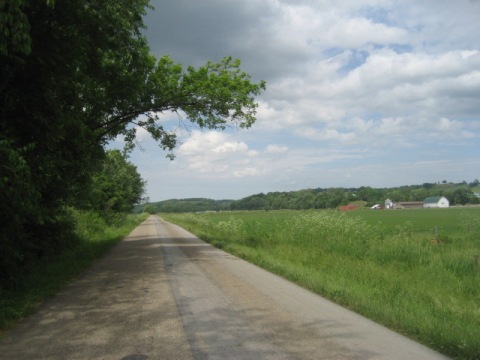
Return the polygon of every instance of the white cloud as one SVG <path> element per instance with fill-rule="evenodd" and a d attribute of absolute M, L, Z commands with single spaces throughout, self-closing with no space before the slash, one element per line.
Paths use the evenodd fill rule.
<path fill-rule="evenodd" d="M 185 140 L 178 152 L 178 156 L 176 160 L 181 168 L 188 173 L 191 178 L 197 177 L 215 179 L 224 179 L 246 177 L 259 177 L 278 176 L 278 174 L 299 173 L 310 166 L 345 159 L 359 158 L 358 152 L 344 151 L 333 151 L 325 149 L 319 152 L 312 149 L 308 150 L 308 154 L 303 150 L 290 151 L 288 147 L 283 145 L 271 144 L 260 150 L 252 150 L 242 141 L 233 141 L 232 135 L 213 131 L 205 132 L 195 131 L 191 137 Z"/>
<path fill-rule="evenodd" d="M 150 133 L 148 131 L 141 127 L 136 127 L 136 137 L 137 141 L 141 142 L 147 139 L 150 139 L 151 137 Z"/>
<path fill-rule="evenodd" d="M 438 122 L 441 118 L 476 116 L 478 109 L 471 100 L 480 94 L 480 55 L 478 51 L 453 51 L 440 55 L 415 54 L 411 53 L 400 54 L 388 49 L 373 51 L 361 65 L 348 72 L 343 76 L 337 72 L 335 77 L 331 73 L 324 82 L 317 82 L 315 76 L 315 67 L 311 68 L 312 76 L 285 79 L 273 85 L 274 99 L 265 103 L 260 113 L 263 128 L 275 130 L 292 128 L 295 134 L 312 139 L 355 143 L 373 141 L 376 136 L 381 136 L 420 138 L 428 132 L 438 134 Z M 469 124 L 458 124 L 464 127 L 462 135 L 472 137 L 472 131 L 468 131 Z M 290 94 L 290 100 L 277 101 L 275 98 L 287 99 Z M 336 71 L 339 66 L 333 66 L 330 71 Z"/>
<path fill-rule="evenodd" d="M 245 143 L 231 140 L 227 134 L 215 131 L 206 131 L 204 132 L 195 130 L 187 140 L 180 146 L 179 151 L 185 155 L 193 155 L 209 153 L 217 157 L 221 157 L 225 154 L 239 152 L 245 152 L 249 148 Z"/>
<path fill-rule="evenodd" d="M 269 153 L 274 154 L 279 153 L 277 154 L 285 153 L 288 151 L 288 147 L 284 146 L 274 145 L 268 145 L 265 151 L 265 153 Z"/>
<path fill-rule="evenodd" d="M 235 170 L 233 173 L 234 176 L 239 178 L 256 176 L 261 174 L 261 172 L 257 169 L 253 167 L 247 167 L 243 168 L 238 169 L 240 170 Z"/>
<path fill-rule="evenodd" d="M 194 131 L 190 137 L 183 142 L 178 151 L 178 161 L 195 174 L 204 177 L 213 178 L 252 177 L 265 175 L 271 171 L 274 166 L 270 165 L 266 156 L 275 156 L 278 154 L 282 154 L 288 151 L 288 147 L 272 144 L 268 145 L 264 151 L 251 149 L 247 146 L 245 142 L 233 140 L 232 135 L 215 131 Z"/>
<path fill-rule="evenodd" d="M 365 18 L 356 18 L 344 18 L 338 19 L 330 29 L 322 36 L 330 46 L 346 48 L 360 48 L 372 43 L 384 45 L 391 44 L 401 44 L 406 43 L 408 32 L 401 28 L 391 27 L 381 23 L 375 23 Z"/>
<path fill-rule="evenodd" d="M 255 194 L 257 188 L 267 189 L 273 183 L 281 188 L 334 185 L 387 185 L 395 181 L 382 173 L 394 173 L 397 165 L 403 177 L 396 184 L 443 180 L 456 174 L 469 180 L 474 171 L 465 158 L 480 151 L 480 124 L 478 100 L 480 96 L 480 47 L 478 42 L 480 2 L 467 0 L 447 1 L 327 0 L 318 1 L 300 0 L 204 0 L 201 5 L 190 0 L 154 0 L 159 15 L 146 22 L 154 28 L 147 35 L 158 55 L 168 54 L 185 65 L 197 65 L 229 55 L 242 58 L 242 67 L 256 79 L 267 80 L 267 91 L 260 97 L 256 123 L 250 132 L 223 133 L 208 131 L 181 135 L 183 143 L 178 150 L 175 166 L 169 166 L 188 181 L 228 186 L 233 181 L 237 186 L 230 190 L 237 193 L 244 183 Z M 440 176 L 443 166 L 448 176 Z M 149 140 L 140 132 L 140 139 Z"/>

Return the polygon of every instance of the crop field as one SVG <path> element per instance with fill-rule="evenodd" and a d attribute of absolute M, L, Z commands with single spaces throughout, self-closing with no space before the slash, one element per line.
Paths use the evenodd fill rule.
<path fill-rule="evenodd" d="M 160 214 L 164 219 L 183 226 L 205 241 L 291 280 L 319 294 L 457 359 L 480 359 L 480 259 L 480 207 L 464 208 L 396 210 L 362 210 L 344 213 L 333 210 L 313 211 L 272 211 L 187 214 Z"/>

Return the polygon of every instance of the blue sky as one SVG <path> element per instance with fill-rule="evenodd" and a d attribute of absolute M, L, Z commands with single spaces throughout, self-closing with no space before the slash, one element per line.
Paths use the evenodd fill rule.
<path fill-rule="evenodd" d="M 181 64 L 197 66 L 229 56 L 242 59 L 242 68 L 256 80 L 267 80 L 267 90 L 257 99 L 260 105 L 255 125 L 249 130 L 232 129 L 222 132 L 183 128 L 177 115 L 163 114 L 161 120 L 167 128 L 178 130 L 179 142 L 173 162 L 165 158 L 165 154 L 142 130 L 138 131 L 141 148 L 134 151 L 131 158 L 147 183 L 148 195 L 151 201 L 175 198 L 204 197 L 216 199 L 237 199 L 260 192 L 285 191 L 322 187 L 387 187 L 443 181 L 472 181 L 480 176 L 480 0 L 410 0 L 394 1 L 372 0 L 174 0 L 156 0 L 151 2 L 155 8 L 145 19 L 148 28 L 146 34 L 155 56 L 168 55 Z M 121 146 L 120 140 L 111 146 Z"/>

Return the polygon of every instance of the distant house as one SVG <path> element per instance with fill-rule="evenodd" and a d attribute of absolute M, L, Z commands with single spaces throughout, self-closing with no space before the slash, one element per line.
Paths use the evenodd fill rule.
<path fill-rule="evenodd" d="M 449 207 L 449 203 L 448 199 L 442 196 L 440 197 L 429 197 L 424 200 L 424 204 L 423 207 L 428 208 L 447 208 Z"/>

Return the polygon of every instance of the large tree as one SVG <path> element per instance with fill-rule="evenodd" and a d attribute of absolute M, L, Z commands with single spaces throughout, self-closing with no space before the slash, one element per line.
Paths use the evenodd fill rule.
<path fill-rule="evenodd" d="M 101 163 L 106 143 L 119 135 L 124 135 L 129 145 L 134 144 L 135 129 L 140 126 L 149 131 L 163 149 L 170 151 L 175 147 L 174 129 L 166 129 L 157 121 L 160 114 L 166 111 L 178 112 L 200 127 L 222 129 L 230 125 L 249 127 L 254 122 L 257 105 L 254 98 L 265 88 L 264 82 L 254 83 L 247 74 L 240 69 L 240 61 L 227 57 L 217 63 L 210 62 L 199 68 L 184 68 L 166 56 L 157 59 L 150 53 L 148 44 L 142 32 L 144 26 L 142 18 L 148 5 L 148 0 L 119 1 L 115 0 L 5 0 L 0 3 L 0 149 L 2 156 L 0 164 L 0 192 L 2 196 L 2 213 L 9 213 L 0 222 L 0 246 L 8 258 L 23 261 L 27 258 L 25 251 L 41 254 L 57 226 L 61 211 L 66 204 L 74 204 L 82 197 L 94 171 Z M 22 194 L 28 194 L 29 199 L 20 199 Z"/>
<path fill-rule="evenodd" d="M 92 176 L 92 190 L 89 202 L 90 207 L 97 211 L 106 212 L 129 212 L 133 210 L 133 206 L 140 203 L 145 190 L 145 182 L 139 174 L 135 165 L 129 161 L 127 155 L 117 150 L 108 150 L 105 158 L 100 169 Z"/>

